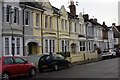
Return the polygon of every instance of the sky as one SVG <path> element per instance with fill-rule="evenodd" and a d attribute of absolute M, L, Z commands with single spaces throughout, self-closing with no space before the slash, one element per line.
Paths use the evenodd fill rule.
<path fill-rule="evenodd" d="M 118 24 L 118 4 L 119 0 L 74 0 L 76 3 L 76 1 L 78 2 L 78 6 L 76 6 L 77 12 L 76 12 L 78 16 L 79 12 L 83 12 L 82 13 L 84 12 L 84 14 L 89 14 L 89 18 L 97 18 L 98 22 L 98 23 L 102 24 L 104 20 L 104 22 L 105 22 L 107 26 L 111 26 L 113 24 L 111 23 L 116 23 L 117 26 Z M 69 7 L 68 9 L 69 3 L 70 0 L 49 0 L 51 4 L 59 9 L 60 9 L 63 4 L 68 12 L 69 12 Z"/>

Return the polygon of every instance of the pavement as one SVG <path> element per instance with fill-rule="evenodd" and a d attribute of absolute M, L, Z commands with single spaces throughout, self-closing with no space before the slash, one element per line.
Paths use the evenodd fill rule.
<path fill-rule="evenodd" d="M 91 63 L 103 60 L 101 59 L 96 59 L 98 58 L 94 59 L 82 61 L 72 63 L 72 65 L 80 65 L 84 64 Z"/>

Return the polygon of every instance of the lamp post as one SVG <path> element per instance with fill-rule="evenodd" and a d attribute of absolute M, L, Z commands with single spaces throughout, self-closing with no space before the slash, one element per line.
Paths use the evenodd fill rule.
<path fill-rule="evenodd" d="M 12 11 L 10 12 L 9 13 L 10 17 L 10 21 L 9 22 L 10 28 L 12 33 L 10 34 L 12 35 L 11 42 L 11 47 L 12 47 L 11 51 L 13 56 L 15 55 L 14 48 L 15 43 L 14 45 L 15 41 L 14 43 L 13 31 L 11 24 L 12 24 L 12 14 L 15 12 Z"/>

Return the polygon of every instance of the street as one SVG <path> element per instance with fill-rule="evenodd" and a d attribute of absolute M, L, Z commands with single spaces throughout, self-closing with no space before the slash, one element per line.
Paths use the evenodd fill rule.
<path fill-rule="evenodd" d="M 32 80 L 30 79 L 35 80 L 33 79 L 39 80 L 41 78 L 118 78 L 118 62 L 119 62 L 118 58 L 113 58 L 115 59 L 109 59 L 96 62 L 85 64 L 81 65 L 77 64 L 78 65 L 73 65 L 72 67 L 68 69 L 64 69 L 57 71 L 47 71 L 42 73 L 38 73 L 35 77 L 27 77 L 23 79 L 19 79 L 22 80 L 27 80 L 25 79 L 29 80 L 28 79 Z"/>

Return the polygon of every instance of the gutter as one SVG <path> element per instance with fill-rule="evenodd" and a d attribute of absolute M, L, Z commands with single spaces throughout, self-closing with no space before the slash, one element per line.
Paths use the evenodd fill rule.
<path fill-rule="evenodd" d="M 19 5 L 23 6 L 33 9 L 40 11 L 44 11 L 44 10 L 37 8 L 30 6 L 22 4 Z"/>

